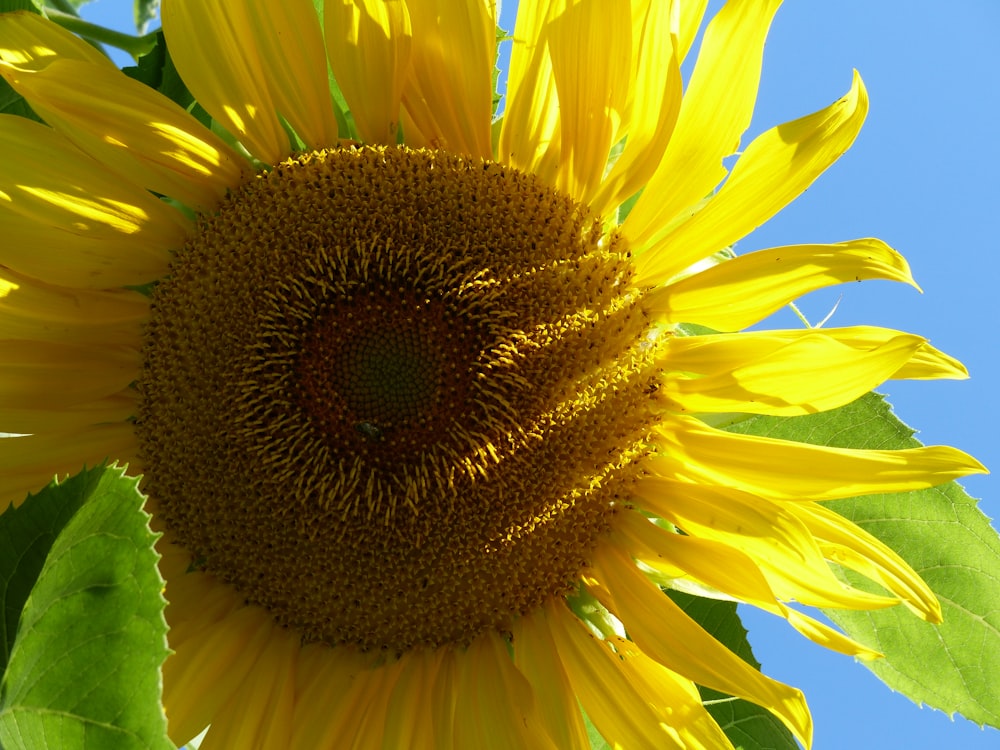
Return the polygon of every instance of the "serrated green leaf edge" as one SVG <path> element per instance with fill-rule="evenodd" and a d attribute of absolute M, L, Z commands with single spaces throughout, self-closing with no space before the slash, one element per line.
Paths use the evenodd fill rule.
<path fill-rule="evenodd" d="M 926 580 L 941 601 L 945 622 L 938 627 L 924 622 L 901 606 L 879 611 L 824 610 L 825 614 L 851 637 L 882 652 L 886 658 L 865 664 L 887 685 L 914 701 L 951 714 L 958 713 L 978 724 L 1000 727 L 1000 590 L 1000 538 L 974 500 L 955 481 L 938 487 L 906 493 L 873 495 L 831 502 L 827 505 L 892 547 Z M 732 427 L 732 431 L 836 447 L 895 449 L 919 446 L 912 430 L 897 418 L 882 395 L 872 393 L 834 412 L 782 419 L 757 416 Z M 878 587 L 857 575 L 846 575 L 854 585 L 874 591 Z"/>
<path fill-rule="evenodd" d="M 0 696 L 0 743 L 7 750 L 36 750 L 43 747 L 169 750 L 173 746 L 166 737 L 166 720 L 162 710 L 160 667 L 168 654 L 162 580 L 156 566 L 158 558 L 137 482 L 118 467 L 98 467 L 47 488 L 0 516 L 0 543 L 4 547 L 2 576 L 5 611 L 9 612 L 23 595 L 23 607 L 12 639 L 9 619 L 5 622 L 6 666 Z"/>

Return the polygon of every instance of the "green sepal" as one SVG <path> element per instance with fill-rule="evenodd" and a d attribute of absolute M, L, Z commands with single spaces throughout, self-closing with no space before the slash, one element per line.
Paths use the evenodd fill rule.
<path fill-rule="evenodd" d="M 136 480 L 117 467 L 94 467 L 46 489 L 0 515 L 0 593 L 3 599 L 2 650 L 4 672 L 0 695 L 0 745 L 7 750 L 50 748 L 114 748 L 118 750 L 166 750 L 173 747 L 166 735 L 166 721 L 161 705 L 161 666 L 168 653 L 162 579 L 157 568 L 156 535 L 151 531 Z"/>

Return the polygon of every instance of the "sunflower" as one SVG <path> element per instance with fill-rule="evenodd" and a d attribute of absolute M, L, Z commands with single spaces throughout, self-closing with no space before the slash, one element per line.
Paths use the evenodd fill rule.
<path fill-rule="evenodd" d="M 819 501 L 932 486 L 983 468 L 958 450 L 938 446 L 896 451 L 834 449 L 724 432 L 718 426 L 735 415 L 800 415 L 837 408 L 891 378 L 964 377 L 963 367 L 918 336 L 874 327 L 745 331 L 804 292 L 840 282 L 878 278 L 914 283 L 904 259 L 878 239 L 772 248 L 734 257 L 732 244 L 781 210 L 849 147 L 864 120 L 868 100 L 860 78 L 830 107 L 761 134 L 725 169 L 752 114 L 766 33 L 779 2 L 731 0 L 711 19 L 683 94 L 680 70 L 708 3 L 611 0 L 519 3 L 502 118 L 493 121 L 497 5 L 491 0 L 329 0 L 318 15 L 310 0 L 277 3 L 164 0 L 161 17 L 169 51 L 202 119 L 120 72 L 93 48 L 35 14 L 0 15 L 0 72 L 44 122 L 2 115 L 0 294 L 0 431 L 23 435 L 0 441 L 3 499 L 14 503 L 52 477 L 113 457 L 141 475 L 160 540 L 172 653 L 164 667 L 164 699 L 172 740 L 182 744 L 205 729 L 207 748 L 586 748 L 586 719 L 615 747 L 732 747 L 702 704 L 702 685 L 768 708 L 808 747 L 811 721 L 801 692 L 764 676 L 709 636 L 664 590 L 686 590 L 761 606 L 821 645 L 866 658 L 873 652 L 789 605 L 877 609 L 901 603 L 929 622 L 941 619 L 934 594 L 894 552 Z M 841 582 L 830 563 L 861 572 L 883 587 L 868 594 Z"/>

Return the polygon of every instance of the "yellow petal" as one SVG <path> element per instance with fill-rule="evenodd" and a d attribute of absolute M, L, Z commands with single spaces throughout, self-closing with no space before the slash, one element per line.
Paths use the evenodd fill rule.
<path fill-rule="evenodd" d="M 631 0 L 578 0 L 566 3 L 562 11 L 551 15 L 545 29 L 559 103 L 559 115 L 562 156 L 557 169 L 555 186 L 577 200 L 587 202 L 600 184 L 608 159 L 613 139 L 623 116 L 628 94 L 628 84 L 632 55 Z"/>
<path fill-rule="evenodd" d="M 408 8 L 402 0 L 326 0 L 324 7 L 324 22 L 329 60 L 338 84 L 350 108 L 360 137 L 367 143 L 395 145 L 397 141 L 400 102 L 410 60 L 412 31 Z"/>
<path fill-rule="evenodd" d="M 37 341 L 8 341 L 0 343 L 5 355 L 0 362 L 0 408 L 41 409 L 55 409 L 84 404 L 118 393 L 137 377 L 140 365 L 139 351 L 131 348 L 99 347 Z"/>
<path fill-rule="evenodd" d="M 96 466 L 107 460 L 127 463 L 136 455 L 138 447 L 132 424 L 115 424 L 113 425 L 90 426 L 63 432 L 0 439 L 0 509 L 13 502 L 20 503 L 29 492 L 36 492 L 43 488 L 56 476 L 76 475 L 85 466 Z"/>
<path fill-rule="evenodd" d="M 833 244 L 786 246 L 753 252 L 713 266 L 664 287 L 657 288 L 647 296 L 649 310 L 671 322 L 693 322 L 720 331 L 736 331 L 754 324 L 807 292 L 840 283 L 873 279 L 886 279 L 916 285 L 904 258 L 880 240 L 866 238 Z"/>
<path fill-rule="evenodd" d="M 986 472 L 985 467 L 967 454 L 948 446 L 934 446 L 897 450 L 875 450 L 832 448 L 755 436 L 734 434 L 711 428 L 695 418 L 677 416 L 661 424 L 658 434 L 663 439 L 659 446 L 661 454 L 650 460 L 658 474 L 693 482 L 733 487 L 771 498 L 791 500 L 824 500 L 887 492 L 902 492 L 935 486 L 968 474 Z"/>
<path fill-rule="evenodd" d="M 173 652 L 163 665 L 163 704 L 169 720 L 168 727 L 171 740 L 180 747 L 199 734 L 218 714 L 219 710 L 239 688 L 251 671 L 261 651 L 275 633 L 276 627 L 264 609 L 256 607 L 243 607 L 232 614 L 203 636 L 172 647 Z"/>
<path fill-rule="evenodd" d="M 246 7 L 234 2 L 164 2 L 161 13 L 163 29 L 173 61 L 190 92 L 205 110 L 243 143 L 251 153 L 264 163 L 276 164 L 290 152 L 290 144 L 277 116 L 276 107 L 269 90 L 267 63 L 258 49 Z"/>
<path fill-rule="evenodd" d="M 405 658 L 405 663 L 388 705 L 386 716 L 385 733 L 382 746 L 389 748 L 406 748 L 410 750 L 438 750 L 437 736 L 443 733 L 442 728 L 433 724 L 431 718 L 434 714 L 433 689 L 438 677 L 445 648 L 413 650 Z M 446 731 L 450 734 L 450 723 Z"/>
<path fill-rule="evenodd" d="M 110 423 L 122 423 L 137 414 L 137 402 L 134 392 L 130 389 L 124 389 L 115 394 L 93 401 L 60 408 L 22 408 L 5 406 L 0 408 L 0 432 L 19 434 L 36 434 L 79 429 L 91 425 Z"/>
<path fill-rule="evenodd" d="M 658 393 L 671 400 L 671 408 L 689 412 L 736 412 L 791 416 L 830 410 L 853 401 L 892 377 L 924 346 L 925 340 L 917 336 L 884 329 L 871 329 L 870 337 L 860 344 L 852 339 L 853 329 L 806 329 L 799 331 L 753 332 L 672 338 L 664 351 L 663 366 L 679 373 L 664 380 Z"/>
<path fill-rule="evenodd" d="M 679 2 L 679 23 L 678 56 L 679 61 L 683 62 L 693 44 L 703 19 L 709 0 L 693 0 L 689 2 Z"/>
<path fill-rule="evenodd" d="M 798 601 L 810 606 L 868 609 L 884 608 L 898 604 L 898 599 L 863 592 L 849 587 L 833 574 L 817 542 L 807 528 L 786 506 L 758 496 L 725 488 L 715 488 L 647 477 L 638 486 L 636 492 L 642 499 L 642 507 L 671 522 L 693 537 L 721 543 L 748 555 L 763 575 L 769 588 L 780 601 Z M 757 593 L 755 605 L 774 610 L 761 604 L 764 599 Z"/>
<path fill-rule="evenodd" d="M 546 37 L 546 20 L 550 4 L 549 0 L 522 0 L 519 4 L 512 41 L 505 108 L 498 149 L 498 161 L 526 172 L 535 174 L 547 184 L 554 185 L 556 168 L 559 162 L 559 104 Z"/>
<path fill-rule="evenodd" d="M 40 69 L 58 59 L 70 59 L 84 61 L 113 70 L 118 70 L 113 62 L 93 46 L 37 14 L 25 11 L 17 11 L 0 14 L 0 62 L 31 70 Z"/>
<path fill-rule="evenodd" d="M 722 8 L 706 29 L 697 61 L 682 103 L 676 127 L 657 170 L 626 220 L 623 229 L 633 248 L 646 248 L 679 216 L 687 215 L 726 177 L 723 158 L 738 150 L 741 135 L 750 123 L 759 83 L 764 41 L 773 16 L 780 4 L 780 0 L 733 0 Z M 674 246 L 670 252 L 687 255 Z"/>
<path fill-rule="evenodd" d="M 557 750 L 539 726 L 531 686 L 516 668 L 508 655 L 506 644 L 498 634 L 488 631 L 472 642 L 464 655 L 459 655 L 459 677 L 456 687 L 456 703 L 454 733 L 454 743 L 457 748 L 481 748 L 485 750 L 507 750 L 514 748 Z"/>
<path fill-rule="evenodd" d="M 630 637 L 642 651 L 666 667 L 697 683 L 756 703 L 775 714 L 803 744 L 809 745 L 812 731 L 811 720 L 803 696 L 800 691 L 766 677 L 720 643 L 705 631 L 641 572 L 621 548 L 608 544 L 599 548 L 593 557 L 593 575 L 604 586 L 589 589 L 607 607 L 621 619 Z"/>
<path fill-rule="evenodd" d="M 640 283 L 658 283 L 668 280 L 694 263 L 730 245 L 763 224 L 808 188 L 823 171 L 833 163 L 850 147 L 860 130 L 868 110 L 868 97 L 860 78 L 855 71 L 852 87 L 845 96 L 819 112 L 776 127 L 759 136 L 743 152 L 721 190 L 689 220 L 654 240 L 638 260 Z"/>
<path fill-rule="evenodd" d="M 865 646 L 834 629 L 789 607 L 783 607 L 784 615 L 789 623 L 800 633 L 819 645 L 834 651 L 868 661 L 883 657 L 881 653 Z"/>
<path fill-rule="evenodd" d="M 149 314 L 149 299 L 139 294 L 126 290 L 93 290 L 65 288 L 42 283 L 14 273 L 8 269 L 0 269 L 0 339 L 29 339 L 80 344 L 125 345 L 138 349 L 141 344 L 141 324 Z"/>
<path fill-rule="evenodd" d="M 756 564 L 749 556 L 725 543 L 667 531 L 636 512 L 625 512 L 617 520 L 617 530 L 623 538 L 623 546 L 629 549 L 631 556 L 670 579 L 675 570 L 683 571 L 682 577 L 691 579 L 736 599 L 775 613 L 780 613 L 775 596 Z"/>
<path fill-rule="evenodd" d="M 131 182 L 200 210 L 214 208 L 229 189 L 235 188 L 242 180 L 242 170 L 246 162 L 189 114 L 162 95 L 113 69 L 71 60 L 58 60 L 37 73 L 26 73 L 17 69 L 0 67 L 0 72 L 13 88 L 26 97 L 41 116 L 80 148 L 111 170 L 119 172 Z"/>
<path fill-rule="evenodd" d="M 496 47 L 496 0 L 474 0 L 458 3 L 447 0 L 432 0 L 408 4 L 412 26 L 411 71 L 403 90 L 403 100 L 408 116 L 424 139 L 414 141 L 408 129 L 405 141 L 412 146 L 437 148 L 491 160 L 492 77 Z"/>
<path fill-rule="evenodd" d="M 355 705 L 347 702 L 358 684 L 378 683 L 379 677 L 372 679 L 371 657 L 349 648 L 330 647 L 325 644 L 309 644 L 301 649 L 299 660 L 299 676 L 297 680 L 297 695 L 291 748 L 335 748 L 351 741 L 344 737 L 343 727 L 357 722 L 360 714 Z"/>
<path fill-rule="evenodd" d="M 147 283 L 166 272 L 170 249 L 181 247 L 191 224 L 177 211 L 137 186 L 125 183 L 50 128 L 21 117 L 0 116 L 0 141 L 6 153 L 4 168 L 0 173 L 0 212 L 4 228 L 4 241 L 0 249 L 0 264 L 46 282 L 73 287 L 109 287 Z"/>
<path fill-rule="evenodd" d="M 271 748 L 288 747 L 291 738 L 295 688 L 295 673 L 296 657 L 301 647 L 299 635 L 292 630 L 274 627 L 251 672 L 246 675 L 227 702 L 213 715 L 208 733 L 199 746 L 209 750 L 227 750 L 231 748 Z"/>
<path fill-rule="evenodd" d="M 614 135 L 616 143 L 623 135 L 627 137 L 623 151 L 601 183 L 594 197 L 586 200 L 598 215 L 610 215 L 614 209 L 648 182 L 670 140 L 681 104 L 682 86 L 677 48 L 679 44 L 677 3 L 653 0 L 633 22 L 633 71 L 630 86 L 631 100 L 623 117 L 623 131 Z"/>
<path fill-rule="evenodd" d="M 512 628 L 514 659 L 515 665 L 531 685 L 538 705 L 538 714 L 556 748 L 571 750 L 586 750 L 591 747 L 575 697 L 575 690 L 559 660 L 557 647 L 540 611 L 515 620 Z"/>
<path fill-rule="evenodd" d="M 263 80 L 279 112 L 309 148 L 320 149 L 334 145 L 340 137 L 332 101 L 322 32 L 314 3 L 309 0 L 284 0 L 280 3 L 263 3 L 256 0 L 239 0 L 241 14 L 246 14 L 253 37 L 253 42 L 266 73 Z M 233 13 L 234 0 L 227 0 L 226 12 Z"/>
<path fill-rule="evenodd" d="M 968 378 L 968 371 L 961 362 L 925 343 L 903 367 L 893 375 L 893 379 L 963 379 Z"/>
<path fill-rule="evenodd" d="M 937 623 L 942 621 L 941 608 L 936 596 L 915 571 L 893 550 L 857 525 L 830 509 L 814 503 L 792 505 L 789 510 L 801 519 L 819 541 L 820 547 L 827 559 L 854 570 L 880 583 L 899 597 L 912 610 L 923 619 Z"/>
<path fill-rule="evenodd" d="M 608 642 L 598 638 L 561 603 L 551 602 L 545 607 L 545 620 L 551 632 L 560 659 L 584 711 L 604 738 L 615 747 L 634 748 L 681 746 L 676 735 L 671 736 L 670 709 L 676 703 L 684 706 L 695 702 L 690 692 L 675 688 L 655 701 L 649 701 L 624 667 L 625 659 L 610 649 Z"/>

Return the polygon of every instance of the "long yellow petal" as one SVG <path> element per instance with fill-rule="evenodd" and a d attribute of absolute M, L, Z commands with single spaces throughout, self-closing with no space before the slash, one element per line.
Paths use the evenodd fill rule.
<path fill-rule="evenodd" d="M 0 408 L 43 409 L 55 409 L 84 404 L 118 393 L 136 378 L 140 365 L 140 356 L 136 349 L 67 344 L 38 341 L 8 341 L 0 342 L 4 355 L 0 363 Z"/>
<path fill-rule="evenodd" d="M 80 429 L 90 425 L 113 423 L 122 423 L 137 414 L 137 401 L 133 390 L 123 389 L 115 394 L 93 401 L 60 408 L 22 408 L 5 406 L 0 408 L 0 432 L 19 434 L 37 434 Z"/>
<path fill-rule="evenodd" d="M 592 575 L 600 585 L 587 587 L 606 607 L 621 619 L 630 637 L 642 651 L 666 667 L 701 685 L 741 697 L 767 709 L 776 715 L 803 744 L 810 745 L 812 729 L 810 716 L 801 692 L 761 674 L 716 640 L 636 568 L 624 549 L 609 544 L 599 548 L 593 558 Z"/>
<path fill-rule="evenodd" d="M 0 439 L 0 509 L 11 503 L 20 503 L 29 492 L 37 492 L 57 476 L 61 478 L 78 473 L 85 465 L 96 466 L 107 460 L 127 463 L 135 457 L 138 447 L 132 424 L 115 424 L 86 427 L 62 432 Z"/>
<path fill-rule="evenodd" d="M 109 170 L 119 172 L 130 181 L 156 193 L 174 198 L 198 210 L 214 208 L 228 190 L 240 185 L 246 162 L 189 114 L 159 93 L 115 70 L 71 60 L 58 60 L 38 73 L 27 73 L 13 68 L 0 66 L 0 73 L 16 90 L 27 98 L 38 113 L 72 142 L 99 161 Z"/>
<path fill-rule="evenodd" d="M 682 82 L 679 68 L 677 2 L 654 0 L 649 3 L 640 17 L 633 19 L 634 34 L 633 45 L 634 69 L 630 88 L 632 97 L 624 117 L 623 127 L 627 138 L 622 152 L 600 184 L 595 195 L 586 202 L 600 215 L 610 215 L 614 209 L 648 182 L 668 145 L 680 108 L 682 96 Z M 616 142 L 623 133 L 616 133 L 614 137 Z"/>
<path fill-rule="evenodd" d="M 314 3 L 310 0 L 284 0 L 280 3 L 264 3 L 257 0 L 240 0 L 241 12 L 246 14 L 253 37 L 253 42 L 267 75 L 263 80 L 278 110 L 309 149 L 320 149 L 334 145 L 338 141 L 339 133 L 332 101 L 322 32 Z M 227 11 L 232 12 L 235 0 L 227 0 Z"/>
<path fill-rule="evenodd" d="M 515 620 L 512 628 L 514 659 L 515 665 L 531 685 L 538 705 L 539 717 L 557 748 L 569 750 L 587 750 L 591 747 L 575 696 L 575 690 L 559 660 L 557 648 L 540 612 L 535 612 Z"/>
<path fill-rule="evenodd" d="M 750 123 L 759 83 L 764 42 L 772 19 L 780 4 L 780 0 L 733 0 L 724 6 L 710 23 L 703 38 L 698 58 L 682 103 L 676 127 L 657 170 L 622 227 L 633 248 L 647 248 L 675 221 L 693 211 L 727 175 L 722 160 L 738 149 L 741 136 Z M 674 246 L 670 254 L 687 254 Z"/>
<path fill-rule="evenodd" d="M 15 273 L 8 269 L 0 269 L 0 339 L 28 339 L 57 342 L 141 347 L 141 324 L 149 314 L 149 301 L 147 297 L 128 290 L 93 290 L 59 287 L 39 282 Z"/>
<path fill-rule="evenodd" d="M 671 401 L 669 408 L 692 413 L 707 412 L 738 412 L 785 416 L 792 416 L 831 410 L 853 401 L 895 375 L 927 343 L 920 337 L 886 329 L 871 329 L 881 334 L 881 340 L 874 337 L 859 344 L 851 339 L 852 329 L 805 329 L 800 331 L 756 332 L 672 338 L 664 351 L 663 366 L 678 373 L 664 379 L 658 394 Z"/>
<path fill-rule="evenodd" d="M 301 647 L 300 638 L 294 631 L 275 627 L 261 650 L 253 667 L 225 703 L 213 714 L 209 731 L 198 747 L 208 750 L 228 750 L 232 748 L 287 748 L 291 739 L 295 692 L 295 676 L 296 656 Z"/>
<path fill-rule="evenodd" d="M 624 658 L 611 650 L 608 643 L 598 638 L 562 603 L 552 602 L 545 607 L 545 618 L 563 666 L 589 719 L 612 746 L 624 748 L 640 748 L 683 747 L 671 730 L 669 711 L 674 702 L 683 704 L 695 701 L 690 694 L 676 689 L 654 702 L 649 702 L 623 668 Z"/>
<path fill-rule="evenodd" d="M 65 286 L 98 288 L 141 284 L 157 278 L 166 271 L 170 250 L 181 246 L 191 225 L 179 212 L 135 185 L 125 183 L 49 127 L 17 116 L 0 116 L 0 139 L 6 154 L 4 168 L 0 173 L 0 211 L 3 215 L 4 236 L 0 251 L 0 264 L 29 276 Z"/>
<path fill-rule="evenodd" d="M 830 560 L 852 569 L 880 583 L 900 597 L 902 601 L 920 617 L 931 622 L 942 622 L 940 603 L 930 588 L 910 566 L 893 550 L 869 533 L 847 519 L 830 509 L 815 503 L 790 505 L 790 509 L 810 530 L 817 539 L 824 554 Z"/>
<path fill-rule="evenodd" d="M 636 488 L 642 507 L 671 522 L 693 537 L 721 543 L 748 555 L 763 575 L 771 591 L 781 601 L 797 601 L 810 606 L 867 609 L 885 608 L 899 603 L 896 598 L 871 594 L 849 587 L 834 575 L 817 542 L 804 524 L 782 504 L 732 489 L 693 485 L 647 476 Z M 643 544 L 652 545 L 654 540 L 641 540 L 633 533 L 633 547 L 640 550 Z M 758 594 L 755 604 L 761 606 L 762 597 Z M 655 533 L 644 529 L 647 538 Z"/>
<path fill-rule="evenodd" d="M 623 117 L 628 95 L 627 82 L 631 73 L 632 45 L 631 0 L 570 0 L 561 13 L 554 13 L 546 26 L 546 36 L 559 102 L 561 156 L 557 169 L 555 186 L 579 201 L 589 201 L 599 185 L 605 170 L 614 136 Z"/>
<path fill-rule="evenodd" d="M 256 44 L 247 10 L 244 6 L 219 0 L 205 0 L 193 3 L 167 0 L 161 8 L 163 30 L 174 62 L 186 85 L 199 104 L 238 139 L 258 159 L 268 164 L 275 164 L 290 153 L 290 144 L 277 116 L 276 106 L 267 84 L 269 72 Z"/>
<path fill-rule="evenodd" d="M 387 706 L 383 748 L 406 748 L 410 750 L 438 750 L 437 736 L 450 733 L 451 725 L 444 729 L 434 724 L 433 687 L 438 679 L 445 648 L 413 650 L 407 655 L 400 676 Z"/>
<path fill-rule="evenodd" d="M 17 11 L 0 14 L 0 62 L 28 70 L 38 70 L 59 59 L 69 59 L 87 62 L 112 70 L 118 70 L 113 62 L 94 47 L 36 13 Z"/>
<path fill-rule="evenodd" d="M 459 678 L 456 688 L 457 698 L 454 729 L 454 743 L 457 748 L 481 748 L 485 750 L 507 750 L 511 748 L 524 748 L 528 750 L 558 750 L 539 725 L 532 688 L 510 659 L 505 643 L 497 633 L 487 631 L 471 643 L 465 655 L 459 654 Z"/>
<path fill-rule="evenodd" d="M 823 110 L 769 130 L 750 143 L 740 157 L 722 188 L 690 219 L 656 240 L 638 260 L 640 283 L 660 283 L 669 279 L 692 264 L 730 245 L 770 219 L 804 191 L 851 146 L 860 130 L 868 110 L 868 96 L 856 71 L 852 86 L 846 95 Z"/>
<path fill-rule="evenodd" d="M 897 450 L 875 450 L 832 448 L 763 437 L 734 434 L 711 428 L 693 417 L 676 416 L 662 423 L 659 429 L 661 455 L 649 460 L 659 475 L 676 477 L 685 481 L 733 487 L 776 499 L 797 500 L 824 500 L 887 492 L 902 492 L 935 486 L 968 474 L 986 472 L 985 467 L 967 454 L 948 446 L 934 446 Z"/>
<path fill-rule="evenodd" d="M 496 49 L 496 0 L 472 0 L 458 4 L 448 0 L 431 0 L 408 4 L 413 31 L 411 54 L 411 71 L 403 90 L 403 102 L 410 120 L 415 124 L 424 140 L 414 141 L 407 130 L 406 139 L 409 145 L 439 148 L 480 158 L 491 159 L 492 74 Z"/>
<path fill-rule="evenodd" d="M 881 240 L 865 238 L 827 245 L 802 245 L 779 247 L 753 252 L 713 266 L 664 287 L 659 287 L 647 295 L 647 309 L 671 322 L 694 322 L 721 331 L 737 331 L 754 324 L 805 293 L 835 284 L 873 279 L 894 280 L 916 286 L 905 259 Z"/>
<path fill-rule="evenodd" d="M 559 102 L 545 32 L 550 0 L 522 0 L 519 5 L 512 41 L 510 64 L 508 74 L 507 96 L 498 149 L 498 161 L 539 176 L 546 184 L 554 185 L 556 168 L 559 161 Z"/>
<path fill-rule="evenodd" d="M 232 614 L 203 636 L 172 647 L 173 652 L 163 665 L 163 704 L 169 718 L 168 729 L 171 740 L 180 747 L 196 736 L 218 715 L 219 710 L 239 688 L 253 668 L 259 655 L 275 632 L 275 624 L 263 609 L 256 607 L 243 607 Z"/>
<path fill-rule="evenodd" d="M 372 657 L 349 648 L 331 647 L 324 644 L 308 644 L 300 650 L 296 703 L 291 748 L 334 748 L 350 742 L 343 735 L 341 727 L 350 720 L 358 721 L 358 713 L 355 706 L 347 701 L 356 684 L 368 681 L 372 676 Z"/>
<path fill-rule="evenodd" d="M 410 62 L 412 35 L 410 16 L 406 4 L 400 0 L 326 0 L 324 7 L 324 23 L 329 61 L 338 84 L 350 108 L 360 137 L 367 143 L 394 145 L 397 141 L 401 97 Z"/>
<path fill-rule="evenodd" d="M 789 607 L 783 607 L 785 618 L 797 631 L 819 645 L 834 651 L 868 661 L 883 657 L 881 653 L 858 642 L 830 627 Z"/>

